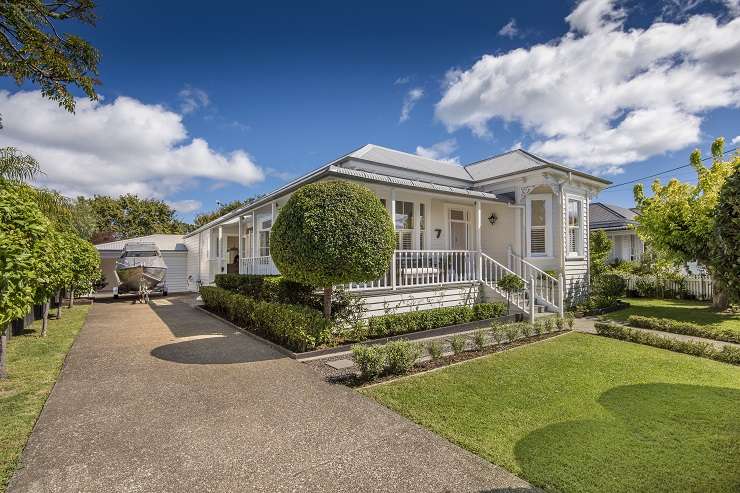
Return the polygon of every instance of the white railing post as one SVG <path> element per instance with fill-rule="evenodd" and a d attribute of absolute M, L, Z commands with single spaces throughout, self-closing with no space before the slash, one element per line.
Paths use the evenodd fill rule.
<path fill-rule="evenodd" d="M 560 274 L 558 282 L 558 304 L 560 316 L 563 317 L 564 315 L 564 278 L 562 274 Z"/>
<path fill-rule="evenodd" d="M 397 289 L 396 282 L 396 268 L 397 256 L 397 252 L 398 251 L 394 250 L 392 258 L 391 269 L 391 287 L 392 291 Z"/>
<path fill-rule="evenodd" d="M 507 248 L 507 256 L 508 268 L 509 270 L 513 270 L 512 267 L 513 263 L 512 262 L 512 249 L 511 245 L 508 245 Z"/>
<path fill-rule="evenodd" d="M 534 323 L 535 317 L 535 288 L 534 277 L 530 277 L 529 294 L 529 318 L 530 323 Z"/>

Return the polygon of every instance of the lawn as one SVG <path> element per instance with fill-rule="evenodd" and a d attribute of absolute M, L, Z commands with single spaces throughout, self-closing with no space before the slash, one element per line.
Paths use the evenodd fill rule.
<path fill-rule="evenodd" d="M 9 344 L 7 358 L 7 370 L 10 378 L 0 381 L 0 492 L 4 492 L 16 466 L 28 438 L 59 373 L 63 361 L 75 338 L 83 324 L 89 310 L 89 304 L 62 310 L 62 320 L 49 320 L 48 336 L 44 338 L 39 337 L 40 322 L 35 322 L 31 330 L 24 335 L 13 337 Z"/>
<path fill-rule="evenodd" d="M 740 468 L 736 467 L 740 451 L 740 368 L 718 362 L 586 334 L 574 333 L 437 371 L 362 390 L 367 395 L 475 453 L 548 490 L 570 492 L 677 491 L 740 491 Z"/>
<path fill-rule="evenodd" d="M 624 322 L 632 315 L 665 318 L 695 323 L 701 325 L 728 329 L 740 334 L 740 313 L 725 313 L 712 309 L 708 303 L 688 300 L 669 300 L 642 298 L 631 298 L 626 300 L 631 306 L 625 309 L 605 314 L 604 318 Z"/>

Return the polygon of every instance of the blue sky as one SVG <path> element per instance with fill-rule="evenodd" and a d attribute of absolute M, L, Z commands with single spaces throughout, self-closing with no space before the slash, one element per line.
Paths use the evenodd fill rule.
<path fill-rule="evenodd" d="M 737 27 L 738 1 L 667 2 L 617 2 L 590 0 L 582 3 L 570 1 L 468 2 L 349 2 L 232 4 L 207 8 L 200 2 L 98 2 L 98 26 L 73 28 L 102 51 L 100 104 L 81 108 L 71 119 L 40 103 L 8 80 L 0 81 L 0 106 L 6 125 L 0 141 L 32 151 L 48 171 L 45 183 L 72 194 L 137 192 L 175 202 L 186 219 L 221 202 L 265 192 L 363 144 L 372 143 L 467 163 L 520 145 L 568 164 L 574 164 L 619 183 L 684 164 L 692 148 L 706 150 L 717 135 L 731 140 L 740 135 Z M 664 52 L 645 41 L 651 28 L 662 43 L 698 36 L 692 44 Z M 631 185 L 604 192 L 597 200 L 630 206 Z M 601 63 L 610 68 L 656 50 L 624 73 L 604 75 L 609 69 L 589 69 Z M 694 72 L 708 78 L 695 81 L 708 92 L 699 91 L 685 78 Z M 674 33 L 654 29 L 660 21 L 675 26 Z M 701 45 L 722 47 L 718 55 L 707 55 Z M 691 178 L 690 169 L 661 177 Z M 623 52 L 606 53 L 607 47 L 623 44 Z M 636 77 L 646 72 L 655 75 L 637 84 Z M 38 118 L 14 118 L 38 110 Z M 635 40 L 635 28 L 644 34 L 642 44 Z M 56 121 L 58 126 L 45 130 L 43 122 Z M 148 179 L 148 167 L 158 172 Z M 485 87 L 501 87 L 486 94 Z"/>

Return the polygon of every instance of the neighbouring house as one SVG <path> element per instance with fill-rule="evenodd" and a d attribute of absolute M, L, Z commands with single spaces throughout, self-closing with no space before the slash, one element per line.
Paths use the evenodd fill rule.
<path fill-rule="evenodd" d="M 620 261 L 640 261 L 645 250 L 645 246 L 633 227 L 637 225 L 637 214 L 635 210 L 621 207 L 616 205 L 595 202 L 590 204 L 590 218 L 589 227 L 591 231 L 599 230 L 604 231 L 612 242 L 612 248 L 609 254 L 608 263 Z"/>
<path fill-rule="evenodd" d="M 506 273 L 520 276 L 525 282 L 525 293 L 512 301 L 515 307 L 533 317 L 536 311 L 562 312 L 565 298 L 575 300 L 584 296 L 588 288 L 589 203 L 591 198 L 611 182 L 542 158 L 520 149 L 484 159 L 464 166 L 372 145 L 366 145 L 323 166 L 239 209 L 231 212 L 185 235 L 184 241 L 189 251 L 187 270 L 193 290 L 200 284 L 211 284 L 218 273 L 279 274 L 270 256 L 270 230 L 282 207 L 296 189 L 308 183 L 324 180 L 345 180 L 361 183 L 376 193 L 393 219 L 397 237 L 397 248 L 386 275 L 380 279 L 344 287 L 363 297 L 368 315 L 466 303 L 503 297 L 497 283 Z"/>
<path fill-rule="evenodd" d="M 166 283 L 168 292 L 173 293 L 192 291 L 194 287 L 189 284 L 187 269 L 188 261 L 188 250 L 185 244 L 183 235 L 167 234 L 155 234 L 109 242 L 95 245 L 101 257 L 101 268 L 106 284 L 101 291 L 105 292 L 112 291 L 116 284 L 115 279 L 115 261 L 120 256 L 125 244 L 130 242 L 153 243 L 157 245 L 167 266 Z"/>

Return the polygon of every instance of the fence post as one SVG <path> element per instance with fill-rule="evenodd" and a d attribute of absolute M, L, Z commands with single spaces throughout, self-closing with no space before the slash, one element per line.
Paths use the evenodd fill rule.
<path fill-rule="evenodd" d="M 535 317 L 535 289 L 534 276 L 530 277 L 529 294 L 529 304 L 530 302 L 529 311 L 530 311 L 529 315 L 530 323 L 534 323 Z"/>
<path fill-rule="evenodd" d="M 561 273 L 558 280 L 558 288 L 559 312 L 561 317 L 565 316 L 564 315 L 564 278 Z"/>
<path fill-rule="evenodd" d="M 392 290 L 396 290 L 396 267 L 397 251 L 394 250 L 392 258 L 391 269 L 391 284 Z"/>
<path fill-rule="evenodd" d="M 512 262 L 512 248 L 510 244 L 508 245 L 507 246 L 507 265 L 509 270 L 513 270 L 512 267 L 513 263 Z"/>

